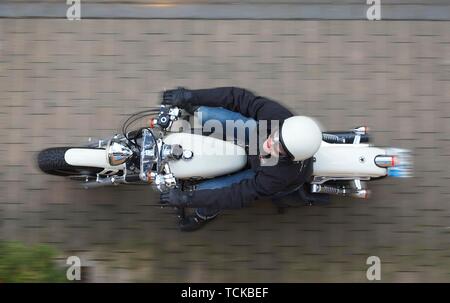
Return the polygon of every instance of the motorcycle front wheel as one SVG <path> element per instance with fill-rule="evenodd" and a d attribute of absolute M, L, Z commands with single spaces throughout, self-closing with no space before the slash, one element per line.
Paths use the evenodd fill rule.
<path fill-rule="evenodd" d="M 103 168 L 94 167 L 74 166 L 68 164 L 65 160 L 65 155 L 66 151 L 74 147 L 53 147 L 55 148 L 50 148 L 40 151 L 37 157 L 38 167 L 39 165 L 40 170 L 47 174 L 59 176 L 96 176 L 97 173 L 101 172 Z"/>

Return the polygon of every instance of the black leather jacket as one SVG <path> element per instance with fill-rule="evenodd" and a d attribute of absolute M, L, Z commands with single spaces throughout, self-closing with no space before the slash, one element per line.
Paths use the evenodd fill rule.
<path fill-rule="evenodd" d="M 204 207 L 211 207 L 223 209 L 240 208 L 247 206 L 251 202 L 260 198 L 269 197 L 277 193 L 293 189 L 306 182 L 312 171 L 312 161 L 309 159 L 305 161 L 304 166 L 301 161 L 295 162 L 287 157 L 280 157 L 277 164 L 273 166 L 261 166 L 261 160 L 260 155 L 248 155 L 248 163 L 250 167 L 255 173 L 254 177 L 240 182 L 224 188 L 201 190 L 197 190 L 192 193 L 192 204 Z M 222 107 L 232 111 L 238 112 L 247 117 L 250 117 L 258 121 L 263 120 L 268 120 L 268 126 L 270 126 L 270 120 L 279 120 L 281 123 L 286 119 L 294 115 L 288 109 L 276 102 L 263 97 L 254 95 L 253 93 L 245 89 L 234 87 L 221 87 L 219 88 L 192 90 L 192 99 L 188 102 L 195 106 Z"/>

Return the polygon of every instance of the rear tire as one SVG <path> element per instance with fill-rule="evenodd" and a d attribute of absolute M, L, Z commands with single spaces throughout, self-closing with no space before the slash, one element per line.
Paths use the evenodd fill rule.
<path fill-rule="evenodd" d="M 41 151 L 38 155 L 37 160 L 39 168 L 45 173 L 48 174 L 60 176 L 96 176 L 97 173 L 101 172 L 104 168 L 92 167 L 72 166 L 65 161 L 65 152 L 74 147 L 57 147 L 53 148 L 49 148 Z"/>

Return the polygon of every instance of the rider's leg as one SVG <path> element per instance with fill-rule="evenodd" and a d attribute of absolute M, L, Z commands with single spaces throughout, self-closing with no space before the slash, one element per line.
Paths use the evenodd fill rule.
<path fill-rule="evenodd" d="M 239 183 L 240 181 L 254 177 L 255 172 L 250 169 L 247 169 L 231 175 L 215 178 L 202 182 L 195 186 L 195 190 L 213 189 L 227 187 L 235 183 Z M 219 214 L 221 210 L 213 207 L 209 207 L 207 208 L 197 208 L 196 213 L 199 217 L 205 220 L 213 218 Z"/>
<path fill-rule="evenodd" d="M 219 214 L 221 210 L 213 207 L 205 207 L 203 208 L 197 208 L 193 214 L 182 218 L 179 222 L 179 228 L 183 231 L 194 231 L 200 228 L 205 225 L 205 223 L 214 218 Z M 219 188 L 229 186 L 234 183 L 239 182 L 244 179 L 254 177 L 254 172 L 249 169 L 232 175 L 217 178 L 205 181 L 197 185 L 196 190 L 209 189 Z"/>

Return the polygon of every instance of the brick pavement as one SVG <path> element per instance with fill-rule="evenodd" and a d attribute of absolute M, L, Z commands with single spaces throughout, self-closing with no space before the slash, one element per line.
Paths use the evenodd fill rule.
<path fill-rule="evenodd" d="M 379 255 L 383 263 L 382 281 L 449 281 L 450 268 L 449 241 L 449 157 L 450 36 L 447 22 L 272 21 L 104 20 L 84 20 L 80 21 L 4 19 L 0 21 L 0 132 L 3 143 L 0 148 L 0 239 L 16 239 L 28 242 L 42 242 L 57 246 L 67 255 L 77 254 L 94 267 L 93 281 L 250 281 L 267 282 L 330 281 L 365 281 L 366 258 L 371 255 Z M 231 85 L 241 86 L 280 101 L 296 112 L 318 117 L 327 129 L 342 130 L 365 123 L 372 128 L 376 145 L 389 145 L 414 149 L 417 177 L 407 180 L 387 179 L 371 183 L 374 194 L 371 200 L 334 199 L 330 206 L 300 207 L 278 216 L 270 203 L 263 201 L 248 209 L 226 212 L 215 222 L 202 231 L 186 234 L 176 231 L 172 211 L 155 207 L 158 196 L 146 187 L 119 187 L 86 191 L 65 180 L 41 174 L 34 166 L 33 158 L 37 151 L 50 146 L 78 144 L 90 137 L 108 136 L 118 129 L 127 114 L 157 104 L 159 91 L 180 85 L 197 88 Z"/>

